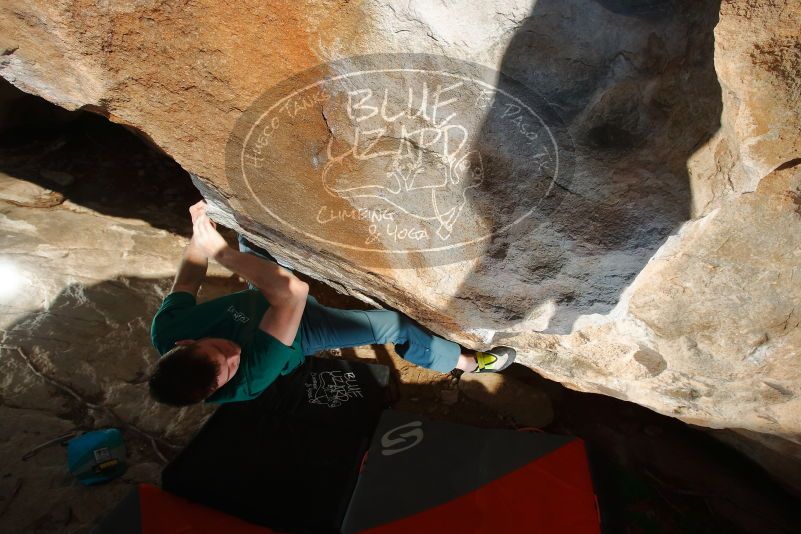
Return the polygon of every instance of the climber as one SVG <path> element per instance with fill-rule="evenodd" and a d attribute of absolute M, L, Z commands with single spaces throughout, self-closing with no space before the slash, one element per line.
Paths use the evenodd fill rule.
<path fill-rule="evenodd" d="M 289 374 L 301 364 L 305 357 L 326 349 L 374 344 L 395 343 L 398 354 L 417 365 L 442 372 L 497 372 L 509 366 L 515 358 L 515 350 L 509 347 L 497 347 L 487 352 L 463 350 L 458 344 L 431 334 L 402 314 L 388 310 L 346 310 L 324 306 L 308 293 L 309 285 L 277 262 L 270 254 L 239 237 L 239 251 L 230 248 L 206 213 L 206 203 L 201 201 L 189 208 L 193 224 L 193 235 L 186 249 L 170 293 L 165 297 L 152 322 L 151 337 L 156 350 L 162 355 L 149 378 L 150 394 L 160 402 L 180 407 L 199 402 L 224 403 L 255 398 L 279 376 Z M 209 258 L 214 258 L 225 267 L 249 281 L 249 289 L 197 304 L 196 296 L 206 274 Z"/>

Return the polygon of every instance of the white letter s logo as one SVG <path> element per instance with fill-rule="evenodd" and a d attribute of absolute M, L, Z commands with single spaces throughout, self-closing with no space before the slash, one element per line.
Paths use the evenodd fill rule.
<path fill-rule="evenodd" d="M 381 438 L 381 444 L 383 448 L 381 452 L 383 456 L 390 456 L 404 451 L 419 444 L 423 439 L 422 421 L 413 421 L 387 431 Z M 398 448 L 394 447 L 406 443 L 406 444 Z M 409 429 L 404 432 L 401 432 L 405 429 Z"/>

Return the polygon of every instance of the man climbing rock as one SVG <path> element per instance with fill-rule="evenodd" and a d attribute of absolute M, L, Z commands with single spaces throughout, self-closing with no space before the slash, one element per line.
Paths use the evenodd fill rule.
<path fill-rule="evenodd" d="M 239 251 L 230 248 L 207 215 L 205 202 L 201 201 L 189 208 L 193 224 L 193 236 L 185 251 L 173 285 L 153 319 L 151 333 L 153 344 L 161 355 L 149 380 L 150 393 L 157 401 L 176 406 L 183 406 L 203 401 L 218 403 L 248 400 L 257 397 L 280 375 L 289 374 L 302 364 L 305 357 L 326 349 L 375 344 L 394 343 L 397 354 L 417 365 L 442 372 L 497 372 L 509 366 L 515 358 L 515 350 L 508 347 L 497 347 L 488 352 L 468 351 L 455 343 L 429 333 L 406 316 L 391 310 L 347 310 L 322 306 L 309 292 L 308 284 L 277 263 L 270 254 L 239 237 Z M 226 268 L 248 280 L 250 288 L 199 304 L 195 298 L 206 274 L 209 258 L 213 258 Z"/>

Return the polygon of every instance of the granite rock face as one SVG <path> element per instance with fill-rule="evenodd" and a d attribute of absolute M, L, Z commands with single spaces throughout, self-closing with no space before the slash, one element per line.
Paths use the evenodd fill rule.
<path fill-rule="evenodd" d="M 801 482 L 800 319 L 801 128 L 801 1 L 730 0 L 695 2 L 676 0 L 501 0 L 485 3 L 307 1 L 232 6 L 206 0 L 179 8 L 154 2 L 11 2 L 0 8 L 0 75 L 18 87 L 69 109 L 86 108 L 139 131 L 193 174 L 219 222 L 245 233 L 299 270 L 369 302 L 378 301 L 401 310 L 437 332 L 474 349 L 505 343 L 520 348 L 520 362 L 573 388 L 616 396 L 705 427 L 736 429 L 789 459 L 784 476 Z"/>
<path fill-rule="evenodd" d="M 0 488 L 4 500 L 3 529 L 15 532 L 73 532 L 88 528 L 118 503 L 135 483 L 158 483 L 165 459 L 174 455 L 192 436 L 211 412 L 208 406 L 174 410 L 150 400 L 146 383 L 148 369 L 157 357 L 149 343 L 149 317 L 168 289 L 176 257 L 186 239 L 136 220 L 111 217 L 64 200 L 59 206 L 31 206 L 43 192 L 29 187 L 29 201 L 23 206 L 16 205 L 27 190 L 21 186 L 0 191 L 2 297 L 0 361 L 0 425 L 4 429 L 0 445 L 4 476 Z M 129 467 L 124 476 L 104 486 L 105 491 L 86 492 L 67 471 L 65 450 L 56 444 L 42 449 L 26 460 L 22 455 L 70 431 L 116 427 L 125 432 Z"/>

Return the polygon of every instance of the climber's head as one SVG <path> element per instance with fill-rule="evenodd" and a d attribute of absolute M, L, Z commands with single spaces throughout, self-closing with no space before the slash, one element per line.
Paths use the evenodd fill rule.
<path fill-rule="evenodd" d="M 203 401 L 232 378 L 238 370 L 241 354 L 241 347 L 232 341 L 220 338 L 204 338 L 197 340 L 181 340 L 176 342 L 176 346 L 161 357 L 149 379 L 149 386 L 151 394 L 157 401 L 174 406 L 185 406 Z"/>

